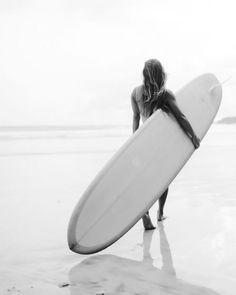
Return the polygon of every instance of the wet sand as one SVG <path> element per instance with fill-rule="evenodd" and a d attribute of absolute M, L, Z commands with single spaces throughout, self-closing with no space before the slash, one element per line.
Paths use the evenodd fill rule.
<path fill-rule="evenodd" d="M 73 253 L 67 248 L 66 231 L 71 213 L 81 194 L 95 175 L 115 151 L 125 140 L 131 132 L 127 129 L 105 130 L 88 130 L 55 132 L 51 134 L 40 132 L 11 133 L 7 132 L 0 134 L 0 219 L 1 223 L 0 232 L 1 237 L 0 252 L 0 294 L 151 294 L 215 294 L 234 295 L 236 288 L 236 181 L 236 125 L 214 125 L 210 130 L 199 149 L 193 156 L 171 185 L 165 212 L 168 218 L 162 223 L 158 223 L 157 230 L 144 233 L 141 222 L 137 223 L 128 233 L 112 246 L 101 252 L 90 256 L 84 256 Z M 156 204 L 149 213 L 156 224 Z"/>

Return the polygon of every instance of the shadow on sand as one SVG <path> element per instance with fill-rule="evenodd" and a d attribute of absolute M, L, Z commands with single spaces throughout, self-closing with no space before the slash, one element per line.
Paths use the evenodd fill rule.
<path fill-rule="evenodd" d="M 91 294 L 118 295 L 116 294 L 129 295 L 133 294 L 138 295 L 172 295 L 218 295 L 220 294 L 208 288 L 191 284 L 177 278 L 168 241 L 164 230 L 164 226 L 161 222 L 159 225 L 160 249 L 162 260 L 162 267 L 159 269 L 153 265 L 153 259 L 150 253 L 150 248 L 152 240 L 153 231 L 146 231 L 143 235 L 143 261 L 137 261 L 113 255 L 98 255 L 87 258 L 71 269 L 69 273 L 70 287 L 71 295 L 83 294 L 84 295 Z"/>

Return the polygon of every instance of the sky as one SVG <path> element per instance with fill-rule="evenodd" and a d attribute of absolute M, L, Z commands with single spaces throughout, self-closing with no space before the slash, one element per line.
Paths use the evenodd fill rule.
<path fill-rule="evenodd" d="M 0 0 L 0 126 L 41 125 L 119 124 L 129 124 L 133 118 L 130 102 L 130 95 L 134 87 L 142 83 L 142 71 L 145 60 L 155 57 L 161 61 L 168 75 L 167 87 L 176 91 L 198 75 L 208 72 L 214 73 L 220 81 L 230 78 L 223 86 L 223 101 L 217 117 L 236 116 L 236 35 L 235 31 L 236 25 L 235 11 L 236 5 L 233 0 L 197 0 L 121 0 L 117 1 L 101 0 Z"/>

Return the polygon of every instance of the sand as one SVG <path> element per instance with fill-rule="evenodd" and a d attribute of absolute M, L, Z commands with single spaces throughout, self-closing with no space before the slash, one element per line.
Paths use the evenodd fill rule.
<path fill-rule="evenodd" d="M 158 223 L 157 229 L 151 232 L 144 232 L 141 221 L 137 223 L 128 233 L 112 246 L 97 254 L 86 256 L 73 253 L 68 249 L 66 235 L 68 222 L 73 209 L 81 194 L 95 175 L 110 157 L 129 136 L 131 130 L 124 128 L 95 130 L 31 131 L 0 132 L 0 238 L 0 294 L 149 294 L 215 294 L 234 295 L 236 288 L 236 165 L 236 125 L 220 125 L 214 124 L 198 150 L 171 185 L 165 213 L 169 217 L 162 223 Z M 156 225 L 156 216 L 157 204 L 149 212 Z"/>

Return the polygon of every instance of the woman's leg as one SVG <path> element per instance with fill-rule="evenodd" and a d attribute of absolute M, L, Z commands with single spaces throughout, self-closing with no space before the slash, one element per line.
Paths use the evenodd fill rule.
<path fill-rule="evenodd" d="M 158 222 L 159 221 L 161 221 L 165 219 L 165 217 L 163 217 L 163 213 L 164 207 L 168 193 L 168 187 L 166 190 L 161 196 L 158 201 L 159 201 Z M 149 215 L 149 211 L 147 211 L 142 218 L 143 223 L 145 230 L 152 230 L 156 228 L 152 223 L 151 219 Z"/>
<path fill-rule="evenodd" d="M 157 217 L 159 222 L 160 221 L 161 221 L 165 219 L 165 216 L 164 218 L 163 213 L 164 207 L 168 193 L 168 187 L 166 190 L 159 199 L 159 206 L 158 217 Z"/>
<path fill-rule="evenodd" d="M 145 230 L 152 230 L 156 228 L 152 223 L 151 219 L 149 215 L 149 211 L 148 211 L 143 215 L 142 219 Z"/>

